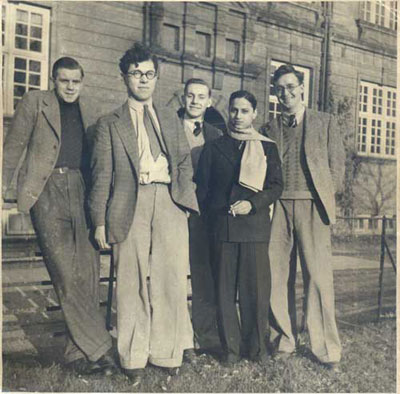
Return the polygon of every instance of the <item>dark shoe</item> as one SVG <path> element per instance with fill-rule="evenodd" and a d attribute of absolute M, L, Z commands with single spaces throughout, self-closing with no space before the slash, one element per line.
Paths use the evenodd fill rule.
<path fill-rule="evenodd" d="M 92 373 L 100 373 L 104 376 L 110 376 L 115 374 L 117 370 L 117 369 L 113 356 L 111 355 L 111 351 L 109 350 L 108 352 L 101 357 L 94 363 L 95 365 L 92 369 Z"/>
<path fill-rule="evenodd" d="M 282 351 L 278 351 L 274 354 L 273 359 L 276 361 L 281 361 L 285 362 L 294 354 L 292 353 Z"/>
<path fill-rule="evenodd" d="M 75 360 L 66 364 L 67 368 L 74 372 L 75 372 L 81 375 L 88 375 L 93 374 L 92 370 L 97 366 L 95 362 L 90 361 L 85 358 L 82 358 Z"/>
<path fill-rule="evenodd" d="M 183 361 L 188 363 L 192 364 L 196 363 L 197 355 L 194 349 L 185 349 L 183 353 Z"/>
<path fill-rule="evenodd" d="M 135 387 L 141 384 L 144 376 L 144 368 L 140 368 L 136 369 L 124 369 L 123 371 L 124 373 L 128 378 L 133 387 Z"/>
<path fill-rule="evenodd" d="M 241 360 L 241 357 L 236 355 L 232 353 L 227 353 L 229 354 L 226 354 L 221 363 L 224 367 L 228 367 L 228 368 L 232 367 L 236 364 Z"/>
<path fill-rule="evenodd" d="M 172 376 L 177 376 L 179 374 L 180 370 L 180 368 L 178 367 L 169 367 L 165 368 L 165 369 L 169 376 L 174 377 Z"/>
<path fill-rule="evenodd" d="M 337 373 L 341 372 L 340 370 L 340 366 L 339 362 L 327 362 L 322 364 L 329 370 L 335 373 Z"/>

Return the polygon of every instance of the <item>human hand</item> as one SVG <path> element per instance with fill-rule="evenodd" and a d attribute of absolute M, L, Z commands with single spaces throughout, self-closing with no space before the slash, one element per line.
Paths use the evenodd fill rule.
<path fill-rule="evenodd" d="M 110 249 L 111 247 L 106 241 L 106 234 L 105 227 L 104 225 L 102 226 L 97 226 L 95 229 L 94 237 L 98 245 L 101 249 Z"/>
<path fill-rule="evenodd" d="M 245 200 L 240 200 L 231 205 L 229 213 L 230 212 L 233 216 L 240 215 L 245 215 L 249 214 L 252 209 L 252 205 L 249 201 Z"/>

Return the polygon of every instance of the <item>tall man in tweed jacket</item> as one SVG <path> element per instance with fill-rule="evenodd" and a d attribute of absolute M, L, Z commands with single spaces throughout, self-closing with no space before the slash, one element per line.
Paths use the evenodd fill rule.
<path fill-rule="evenodd" d="M 10 130 L 7 135 L 3 151 L 3 196 L 5 196 L 22 155 L 26 147 L 26 154 L 18 174 L 17 193 L 18 211 L 31 213 L 32 221 L 41 251 L 64 315 L 68 333 L 68 339 L 64 357 L 67 363 L 78 368 L 80 372 L 90 373 L 100 371 L 109 374 L 116 368 L 110 355 L 106 353 L 111 349 L 111 338 L 105 327 L 105 320 L 99 309 L 99 256 L 90 240 L 89 226 L 85 210 L 86 196 L 85 176 L 88 165 L 89 128 L 97 119 L 96 105 L 80 95 L 82 90 L 84 73 L 82 68 L 76 60 L 64 56 L 54 63 L 52 73 L 55 90 L 28 92 L 17 107 Z"/>
<path fill-rule="evenodd" d="M 112 245 L 117 271 L 117 316 L 118 348 L 121 364 L 129 378 L 136 384 L 141 380 L 147 362 L 166 368 L 170 372 L 181 365 L 184 350 L 193 348 L 193 333 L 187 303 L 188 237 L 187 211 L 198 212 L 189 147 L 182 127 L 176 127 L 174 113 L 165 113 L 165 109 L 156 110 L 151 99 L 157 82 L 158 60 L 147 48 L 137 43 L 123 55 L 120 61 L 120 69 L 127 88 L 128 98 L 126 103 L 109 115 L 99 120 L 95 136 L 92 163 L 93 184 L 89 204 L 92 219 L 96 227 L 95 238 L 101 247 L 106 248 Z M 150 278 L 149 288 L 146 280 L 147 274 Z"/>
<path fill-rule="evenodd" d="M 282 109 L 282 115 L 272 121 L 263 132 L 276 141 L 282 160 L 282 169 L 284 180 L 284 190 L 274 209 L 271 233 L 270 251 L 272 286 L 271 305 L 275 326 L 271 333 L 271 339 L 277 342 L 278 357 L 285 358 L 295 350 L 294 326 L 292 328 L 288 308 L 288 292 L 295 283 L 288 283 L 291 253 L 297 247 L 306 279 L 306 320 L 311 342 L 311 350 L 320 361 L 330 368 L 336 368 L 341 356 L 341 347 L 335 319 L 333 278 L 331 256 L 330 223 L 335 223 L 335 194 L 342 186 L 344 171 L 344 150 L 339 129 L 333 116 L 304 108 L 302 103 L 303 85 L 303 75 L 290 65 L 283 65 L 276 70 L 273 79 L 276 94 Z"/>

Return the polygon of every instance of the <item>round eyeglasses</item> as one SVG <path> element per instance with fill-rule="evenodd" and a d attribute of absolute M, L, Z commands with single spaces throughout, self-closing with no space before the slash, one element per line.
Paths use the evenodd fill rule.
<path fill-rule="evenodd" d="M 282 95 L 286 89 L 289 93 L 293 93 L 293 92 L 296 88 L 300 86 L 300 84 L 298 85 L 293 85 L 281 86 L 277 86 L 275 87 L 275 91 L 278 95 Z"/>
<path fill-rule="evenodd" d="M 127 75 L 136 79 L 140 79 L 143 77 L 141 76 L 146 76 L 147 79 L 150 80 L 154 79 L 156 75 L 156 73 L 154 70 L 150 70 L 146 72 L 145 73 L 139 70 L 134 70 L 136 71 L 130 71 L 126 73 Z"/>

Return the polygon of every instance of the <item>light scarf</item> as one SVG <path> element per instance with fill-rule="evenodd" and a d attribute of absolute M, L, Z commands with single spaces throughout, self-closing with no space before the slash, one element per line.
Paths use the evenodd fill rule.
<path fill-rule="evenodd" d="M 228 135 L 234 139 L 241 141 L 245 141 L 245 146 L 241 160 L 240 167 L 239 184 L 247 188 L 256 192 L 263 190 L 264 183 L 267 171 L 267 158 L 264 152 L 261 141 L 265 141 L 275 143 L 273 140 L 260 134 L 252 127 L 240 132 L 228 128 Z"/>

